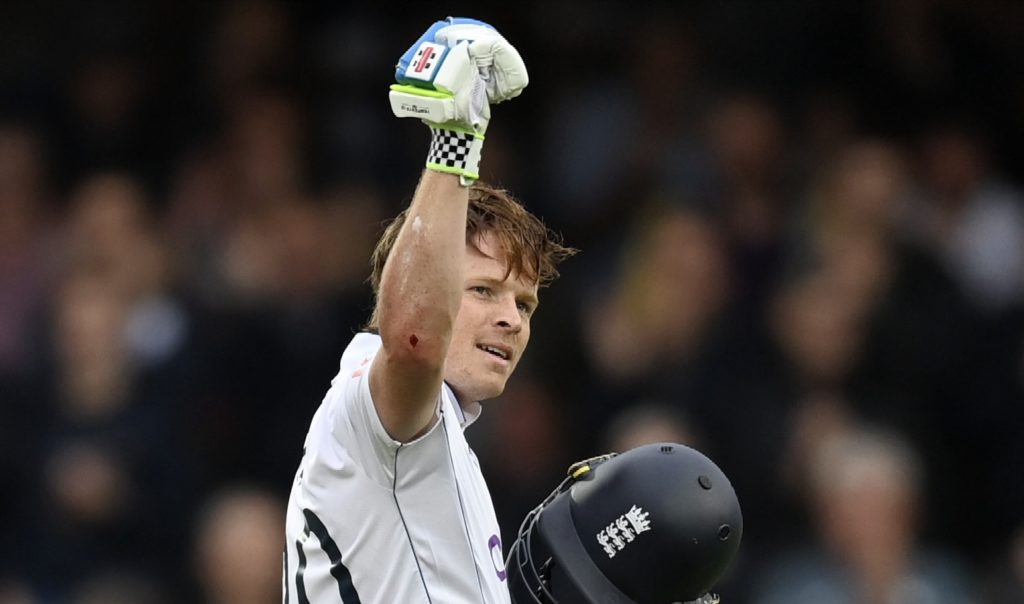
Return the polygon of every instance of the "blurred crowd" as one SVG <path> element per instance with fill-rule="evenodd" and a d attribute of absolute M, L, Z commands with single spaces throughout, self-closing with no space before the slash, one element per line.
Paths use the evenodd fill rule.
<path fill-rule="evenodd" d="M 520 99 L 495 109 L 482 164 L 484 178 L 510 189 L 582 253 L 563 267 L 563 278 L 542 293 L 531 348 L 505 393 L 469 433 L 489 481 L 506 541 L 575 459 L 664 439 L 690 444 L 713 458 L 733 481 L 746 517 L 743 547 L 721 590 L 733 604 L 1023 602 L 1024 586 L 1024 147 L 1024 4 L 949 0 L 634 3 L 566 1 L 474 4 L 470 16 L 492 21 L 521 49 L 533 81 Z M 385 96 L 396 57 L 440 14 L 343 2 L 149 0 L 70 3 L 41 0 L 0 5 L 0 604 L 256 604 L 279 602 L 283 509 L 309 421 L 336 370 L 341 351 L 370 315 L 369 256 L 383 223 L 410 199 L 428 144 L 422 125 L 392 118 Z"/>

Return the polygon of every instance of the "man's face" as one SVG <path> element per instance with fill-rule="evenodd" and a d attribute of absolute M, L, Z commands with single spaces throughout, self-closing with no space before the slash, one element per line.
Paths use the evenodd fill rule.
<path fill-rule="evenodd" d="M 530 318 L 537 305 L 538 283 L 520 279 L 514 274 L 505 279 L 506 265 L 503 252 L 492 235 L 486 234 L 477 241 L 478 246 L 466 244 L 465 280 L 461 305 L 455 324 L 445 366 L 445 378 L 461 402 L 486 400 L 500 395 L 526 347 L 530 334 Z"/>

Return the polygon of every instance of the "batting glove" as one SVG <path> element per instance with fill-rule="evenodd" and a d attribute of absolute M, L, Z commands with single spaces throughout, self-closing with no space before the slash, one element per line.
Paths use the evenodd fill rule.
<path fill-rule="evenodd" d="M 490 25 L 478 20 L 449 17 L 432 25 L 404 54 L 396 67 L 396 84 L 392 85 L 389 96 L 393 113 L 399 117 L 415 117 L 427 123 L 432 130 L 432 139 L 426 165 L 430 169 L 459 175 L 463 185 L 467 186 L 479 177 L 478 167 L 485 132 L 490 119 L 490 106 L 518 96 L 528 83 L 526 67 L 517 50 Z"/>

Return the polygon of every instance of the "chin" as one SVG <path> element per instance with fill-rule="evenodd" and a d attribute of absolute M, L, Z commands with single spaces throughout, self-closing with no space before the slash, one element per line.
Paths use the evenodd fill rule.
<path fill-rule="evenodd" d="M 484 396 L 479 399 L 480 401 L 484 401 L 496 398 L 500 396 L 504 392 L 505 386 L 504 382 L 502 384 L 492 389 Z"/>
<path fill-rule="evenodd" d="M 497 381 L 477 382 L 467 386 L 466 388 L 459 388 L 457 384 L 452 384 L 453 389 L 461 400 L 477 402 L 490 400 L 501 395 L 505 388 L 505 380 Z"/>
<path fill-rule="evenodd" d="M 479 384 L 476 391 L 477 395 L 473 400 L 480 401 L 485 401 L 496 398 L 502 394 L 505 388 L 505 382 L 503 381 L 499 383 L 493 383 Z"/>

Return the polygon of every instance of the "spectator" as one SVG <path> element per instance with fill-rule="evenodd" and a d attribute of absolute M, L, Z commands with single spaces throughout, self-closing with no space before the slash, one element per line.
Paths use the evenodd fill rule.
<path fill-rule="evenodd" d="M 597 382 L 592 400 L 598 402 L 596 412 L 603 413 L 602 420 L 631 399 L 649 397 L 677 400 L 683 405 L 706 404 L 707 394 L 700 389 L 710 385 L 700 383 L 700 368 L 713 350 L 716 322 L 724 315 L 729 299 L 730 276 L 721 236 L 713 220 L 687 209 L 666 207 L 655 209 L 637 223 L 632 241 L 621 257 L 615 279 L 593 302 L 584 318 L 585 345 Z M 700 410 L 694 409 L 694 419 L 700 423 Z"/>
<path fill-rule="evenodd" d="M 284 547 L 284 504 L 277 496 L 258 488 L 238 486 L 224 489 L 209 500 L 198 521 L 195 547 L 196 572 L 203 596 L 199 600 L 208 604 L 268 604 L 279 602 L 281 598 L 281 552 Z"/>
<path fill-rule="evenodd" d="M 36 604 L 38 601 L 26 586 L 13 582 L 4 581 L 0 580 L 0 604 Z"/>
<path fill-rule="evenodd" d="M 936 254 L 978 308 L 987 313 L 997 313 L 1024 300 L 1024 198 L 1019 189 L 998 178 L 990 164 L 989 153 L 980 136 L 967 128 L 938 126 L 928 131 L 924 138 L 922 152 L 922 190 L 907 228 Z"/>
<path fill-rule="evenodd" d="M 807 549 L 781 558 L 777 563 L 768 565 L 754 596 L 754 602 L 830 602 L 834 603 L 883 602 L 963 603 L 972 601 L 969 575 L 957 560 L 919 542 L 917 535 L 923 481 L 922 468 L 916 454 L 902 438 L 891 433 L 855 428 L 823 444 L 816 452 L 808 475 L 810 504 L 818 531 L 816 543 Z"/>
<path fill-rule="evenodd" d="M 54 270 L 54 259 L 48 253 L 53 237 L 52 190 L 43 142 L 37 132 L 24 125 L 0 122 L 0 380 L 18 373 L 26 373 L 38 369 L 40 351 L 34 343 L 33 327 L 38 323 L 38 309 L 47 294 L 47 284 Z"/>
<path fill-rule="evenodd" d="M 144 576 L 128 572 L 112 572 L 96 576 L 90 579 L 77 589 L 73 597 L 68 601 L 72 604 L 167 604 L 171 601 L 162 590 L 150 579 Z"/>
<path fill-rule="evenodd" d="M 701 442 L 692 425 L 679 410 L 668 404 L 655 402 L 633 404 L 610 420 L 604 450 L 615 452 L 623 452 L 645 444 L 661 442 L 671 442 L 683 444 L 698 449 L 702 449 Z"/>
<path fill-rule="evenodd" d="M 988 578 L 987 589 L 984 595 L 984 601 L 993 604 L 1009 604 L 1024 601 L 1024 526 L 1019 526 L 1014 532 L 1009 545 L 1005 553 L 1005 559 L 999 562 Z"/>

